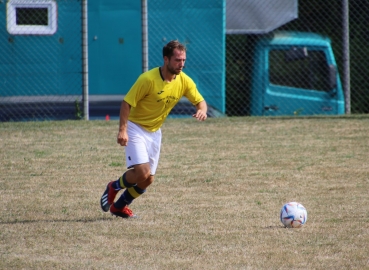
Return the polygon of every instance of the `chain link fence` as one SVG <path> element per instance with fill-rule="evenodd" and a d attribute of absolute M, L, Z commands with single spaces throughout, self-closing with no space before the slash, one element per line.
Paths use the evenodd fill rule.
<path fill-rule="evenodd" d="M 368 47 L 365 43 L 368 33 L 369 5 L 363 0 L 351 1 L 347 7 L 348 1 L 284 1 L 196 0 L 178 1 L 170 5 L 164 0 L 151 0 L 147 3 L 148 69 L 162 65 L 161 47 L 173 38 L 185 43 L 188 48 L 185 72 L 193 78 L 211 107 L 211 116 L 286 115 L 341 114 L 343 113 L 369 114 L 369 85 L 365 75 L 369 72 Z M 60 119 L 79 119 L 83 117 L 83 91 L 86 84 L 84 75 L 83 30 L 83 1 L 71 0 L 8 0 L 0 2 L 0 45 L 2 49 L 0 56 L 0 121 Z M 231 22 L 248 23 L 247 27 L 236 30 L 230 27 Z M 122 46 L 129 42 L 129 38 L 119 38 Z M 349 26 L 346 22 L 345 7 L 348 11 Z M 285 39 L 276 40 L 282 33 Z M 185 108 L 177 114 L 187 113 Z M 122 89 L 123 96 L 129 89 Z M 129 24 L 121 27 L 129 30 Z M 136 41 L 138 46 L 142 46 L 141 41 Z M 95 1 L 89 0 L 89 5 Z M 286 22 L 279 19 L 286 18 Z"/>
<path fill-rule="evenodd" d="M 282 31 L 294 31 L 316 33 L 324 36 L 330 39 L 340 78 L 344 89 L 345 83 L 349 85 L 342 91 L 349 91 L 348 103 L 352 114 L 365 114 L 369 112 L 369 93 L 368 82 L 365 78 L 369 69 L 368 60 L 368 47 L 364 43 L 368 35 L 367 20 L 369 7 L 366 1 L 350 1 L 350 6 L 345 7 L 346 1 L 298 1 L 298 18 L 279 27 L 271 33 Z M 261 35 L 227 35 L 227 99 L 227 115 L 245 115 L 243 108 L 248 107 L 246 114 L 250 114 L 250 104 L 251 100 L 250 93 L 244 86 L 249 85 L 252 80 L 253 65 L 258 64 L 253 61 L 253 51 L 255 43 Z M 281 60 L 270 64 L 268 72 L 270 84 L 294 86 L 303 85 L 297 88 L 305 88 L 309 93 L 318 90 L 329 91 L 323 80 L 327 73 L 326 67 L 320 59 L 312 59 L 317 56 L 309 52 L 309 56 L 301 61 L 293 61 L 289 62 Z M 314 68 L 309 73 L 300 74 L 302 62 L 306 62 Z M 345 30 L 345 8 L 349 9 L 349 27 Z M 349 35 L 349 48 L 345 43 L 345 35 Z M 348 64 L 349 73 L 345 74 L 345 63 Z M 316 79 L 317 86 L 309 86 L 313 83 L 311 79 Z M 274 55 L 272 50 L 269 55 L 271 61 Z M 311 51 L 319 51 L 319 48 L 312 48 Z M 282 75 L 278 78 L 272 78 L 273 75 Z M 264 6 L 265 13 L 269 6 Z M 303 46 L 309 46 L 308 41 Z"/>
<path fill-rule="evenodd" d="M 311 115 L 318 114 L 369 113 L 369 92 L 365 75 L 369 68 L 366 60 L 368 56 L 364 42 L 367 32 L 366 21 L 368 5 L 363 1 L 354 1 L 348 6 L 348 1 L 267 1 L 238 0 L 216 1 L 185 1 L 170 7 L 163 1 L 149 1 L 149 40 L 158 50 L 150 50 L 150 68 L 161 63 L 159 50 L 168 38 L 176 38 L 187 44 L 188 49 L 186 66 L 188 74 L 195 79 L 211 106 L 218 97 L 212 96 L 211 91 L 216 92 L 219 84 L 206 84 L 204 77 L 214 82 L 218 79 L 220 75 L 209 72 L 222 64 L 213 60 L 220 54 L 216 48 L 221 46 L 217 37 L 218 29 L 214 10 L 223 4 L 227 11 L 224 18 L 225 38 L 225 115 L 230 116 L 259 115 Z M 271 40 L 281 32 L 285 34 L 284 41 Z M 290 50 L 304 53 L 298 57 L 288 57 Z M 179 24 L 163 23 L 163 18 L 171 18 Z M 235 30 L 231 27 L 238 23 L 247 27 Z M 345 11 L 349 12 L 350 25 L 346 22 Z M 263 38 L 265 54 L 261 54 L 261 45 Z M 349 48 L 345 40 L 345 35 L 349 36 Z M 195 42 L 202 43 L 202 48 L 196 47 Z M 199 31 L 201 36 L 195 36 Z M 221 108 L 215 104 L 215 108 Z"/>
<path fill-rule="evenodd" d="M 154 1 L 148 1 L 148 23 L 149 57 L 149 68 L 163 65 L 162 48 L 168 41 L 176 39 L 185 44 L 187 48 L 185 68 L 184 72 L 188 75 L 196 82 L 197 86 L 209 105 L 209 115 L 213 117 L 221 116 L 225 111 L 225 72 L 224 74 L 225 63 L 225 1 L 220 0 L 210 1 L 199 1 L 195 0 L 181 1 L 172 5 L 168 5 L 168 2 L 163 0 L 158 0 Z M 192 115 L 194 108 L 189 104 L 180 103 L 174 110 L 177 110 L 177 115 Z"/>
<path fill-rule="evenodd" d="M 82 98 L 82 85 L 81 10 L 81 2 L 66 0 L 59 1 L 37 0 L 32 1 L 20 0 L 0 1 L 0 45 L 2 53 L 0 55 L 0 121 L 46 120 L 57 119 L 77 119 L 82 117 L 80 102 Z"/>

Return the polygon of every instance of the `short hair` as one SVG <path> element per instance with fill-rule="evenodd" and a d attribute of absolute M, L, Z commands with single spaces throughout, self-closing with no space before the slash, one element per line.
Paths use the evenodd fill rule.
<path fill-rule="evenodd" d="M 174 49 L 177 49 L 181 51 L 186 51 L 186 49 L 185 45 L 181 44 L 178 40 L 173 40 L 169 42 L 163 47 L 163 57 L 167 56 L 170 59 L 173 54 Z"/>

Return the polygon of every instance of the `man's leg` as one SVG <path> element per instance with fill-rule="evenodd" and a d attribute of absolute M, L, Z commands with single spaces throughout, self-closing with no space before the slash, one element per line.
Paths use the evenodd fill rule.
<path fill-rule="evenodd" d="M 144 164 L 136 165 L 131 169 L 125 172 L 118 180 L 109 182 L 103 195 L 102 196 L 100 201 L 102 210 L 105 212 L 109 211 L 110 207 L 114 202 L 116 195 L 120 190 L 125 189 L 130 189 L 130 193 L 135 194 L 135 188 L 131 189 L 131 188 L 136 186 L 138 182 L 139 184 L 136 192 L 141 195 L 144 191 L 148 185 L 152 183 L 147 184 L 150 179 L 150 167 L 148 162 Z M 124 206 L 118 207 L 123 208 Z M 122 205 L 121 203 L 117 205 Z"/>
<path fill-rule="evenodd" d="M 134 217 L 136 216 L 132 212 L 127 206 L 144 193 L 145 193 L 147 187 L 152 184 L 154 180 L 154 176 L 150 174 L 150 170 L 149 164 L 140 164 L 142 165 L 137 165 L 131 170 L 127 171 L 126 176 L 127 182 L 130 181 L 134 185 L 130 187 L 127 187 L 120 197 L 116 202 L 112 204 L 110 208 L 110 212 L 114 215 L 125 218 Z"/>
<path fill-rule="evenodd" d="M 110 212 L 116 215 L 116 212 L 123 212 L 129 210 L 128 216 L 124 213 L 122 217 L 129 217 L 133 215 L 127 206 L 135 199 L 137 198 L 145 192 L 147 187 L 153 183 L 156 170 L 159 161 L 161 141 L 161 130 L 152 133 L 145 130 L 132 122 L 128 122 L 128 134 L 130 138 L 130 142 L 125 149 L 127 167 L 132 169 L 127 171 L 121 178 L 111 184 L 109 182 L 107 189 L 108 196 L 107 194 L 108 203 L 103 206 L 103 196 L 101 200 L 102 209 L 107 212 L 110 205 Z M 119 190 L 125 188 L 125 190 L 119 199 L 114 204 L 114 199 Z M 108 188 L 110 184 L 113 188 Z"/>

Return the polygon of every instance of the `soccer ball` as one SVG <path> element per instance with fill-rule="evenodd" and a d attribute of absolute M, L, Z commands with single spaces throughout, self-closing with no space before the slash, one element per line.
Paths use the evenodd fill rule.
<path fill-rule="evenodd" d="M 303 226 L 306 223 L 307 219 L 307 211 L 305 207 L 301 204 L 296 202 L 291 202 L 284 204 L 280 212 L 280 220 L 285 227 L 292 228 L 299 228 Z"/>

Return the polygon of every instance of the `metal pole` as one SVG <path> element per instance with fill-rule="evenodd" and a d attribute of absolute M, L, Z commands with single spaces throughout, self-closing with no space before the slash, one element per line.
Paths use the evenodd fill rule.
<path fill-rule="evenodd" d="M 148 21 L 147 0 L 142 0 L 141 2 L 142 28 L 142 71 L 144 72 L 148 70 Z"/>
<path fill-rule="evenodd" d="M 343 84 L 345 100 L 345 113 L 347 114 L 351 114 L 351 102 L 350 79 L 350 64 L 349 31 L 349 0 L 343 0 L 343 16 L 342 14 L 343 20 Z"/>
<path fill-rule="evenodd" d="M 89 99 L 88 68 L 88 0 L 82 0 L 82 59 L 83 87 L 83 104 L 84 118 L 85 120 L 89 120 Z"/>

